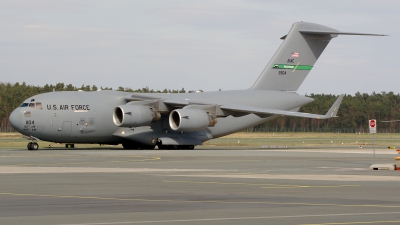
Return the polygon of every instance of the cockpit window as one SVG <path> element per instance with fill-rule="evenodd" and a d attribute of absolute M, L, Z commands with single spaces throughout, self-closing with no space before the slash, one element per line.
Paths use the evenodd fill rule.
<path fill-rule="evenodd" d="M 42 107 L 42 103 L 40 102 L 36 102 L 36 109 L 40 109 L 41 111 Z"/>
<path fill-rule="evenodd" d="M 42 103 L 40 102 L 35 102 L 37 103 L 33 102 L 29 102 L 31 103 L 23 103 L 19 106 L 22 107 L 29 107 L 34 109 L 35 108 L 41 110 L 43 109 Z"/>

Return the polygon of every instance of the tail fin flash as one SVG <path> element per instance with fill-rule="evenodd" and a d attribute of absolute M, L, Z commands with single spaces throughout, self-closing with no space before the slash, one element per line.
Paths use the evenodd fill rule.
<path fill-rule="evenodd" d="M 284 40 L 280 47 L 254 84 L 250 89 L 276 90 L 285 91 L 296 91 L 302 83 L 331 39 L 340 35 L 363 35 L 384 36 L 386 35 L 343 32 L 324 26 L 316 24 L 304 22 L 294 23 L 288 34 L 281 38 Z"/>

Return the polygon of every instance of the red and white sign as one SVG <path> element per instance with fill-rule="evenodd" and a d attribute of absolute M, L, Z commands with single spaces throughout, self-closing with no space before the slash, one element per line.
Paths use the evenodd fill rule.
<path fill-rule="evenodd" d="M 376 121 L 374 120 L 370 120 L 369 123 L 370 123 L 370 127 L 373 128 L 375 127 L 376 123 Z"/>
<path fill-rule="evenodd" d="M 376 120 L 375 119 L 371 119 L 370 121 L 369 119 L 369 125 L 370 133 L 376 133 L 376 126 L 377 128 L 376 124 Z"/>

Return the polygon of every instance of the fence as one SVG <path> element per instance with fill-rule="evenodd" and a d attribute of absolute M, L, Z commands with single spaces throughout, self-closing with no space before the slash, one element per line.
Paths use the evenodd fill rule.
<path fill-rule="evenodd" d="M 254 128 L 249 128 L 242 131 L 245 132 L 309 132 L 330 133 L 369 133 L 369 129 L 351 128 L 293 128 L 286 128 L 278 127 L 272 128 L 273 127 L 262 128 L 256 128 L 252 127 Z M 400 133 L 400 129 L 378 128 L 376 133 Z M 11 126 L 7 126 L 5 127 L 0 127 L 0 132 L 16 132 Z"/>
<path fill-rule="evenodd" d="M 4 127 L 0 127 L 0 132 L 5 132 L 3 133 L 10 132 L 16 132 L 11 126 L 8 126 Z"/>
<path fill-rule="evenodd" d="M 329 133 L 369 133 L 369 129 L 355 128 L 294 128 L 276 127 L 256 128 L 252 127 L 254 128 L 249 128 L 244 130 L 243 132 L 310 132 Z M 377 128 L 377 133 L 400 133 L 400 129 L 380 128 L 381 129 Z"/>

